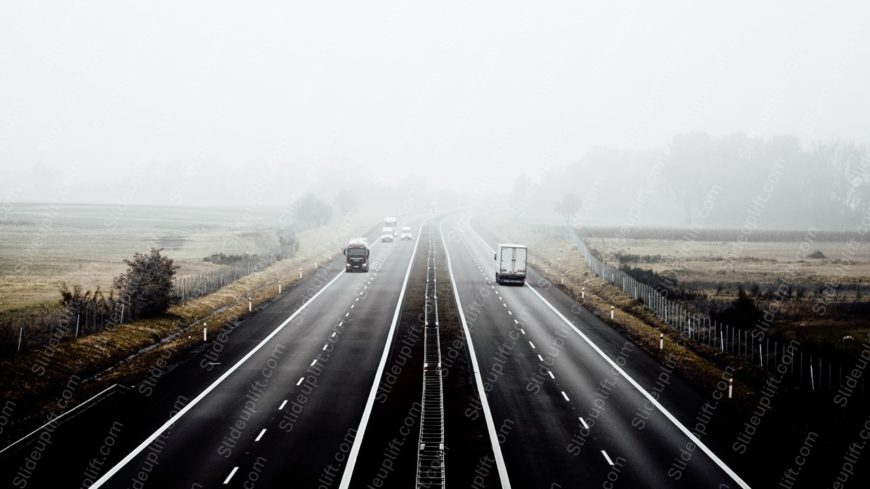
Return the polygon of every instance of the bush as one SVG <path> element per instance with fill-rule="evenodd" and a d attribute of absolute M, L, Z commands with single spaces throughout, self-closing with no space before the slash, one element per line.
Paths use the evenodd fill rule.
<path fill-rule="evenodd" d="M 746 292 L 741 286 L 738 291 L 738 297 L 724 310 L 713 315 L 714 319 L 739 327 L 746 328 L 750 328 L 762 317 L 762 313 L 757 306 L 754 300 Z"/>
<path fill-rule="evenodd" d="M 172 280 L 179 266 L 175 265 L 172 259 L 161 255 L 162 249 L 152 248 L 149 254 L 136 253 L 132 260 L 123 260 L 129 266 L 128 270 L 114 279 L 114 286 L 119 292 L 120 300 L 129 305 L 131 314 L 133 318 L 145 317 L 159 315 L 166 311 L 171 304 Z"/>

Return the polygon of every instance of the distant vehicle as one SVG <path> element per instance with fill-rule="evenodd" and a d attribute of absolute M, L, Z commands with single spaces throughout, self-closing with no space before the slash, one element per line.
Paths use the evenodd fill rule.
<path fill-rule="evenodd" d="M 390 228 L 393 232 L 393 236 L 396 237 L 398 230 L 398 218 L 396 217 L 389 216 L 384 218 L 384 228 Z"/>
<path fill-rule="evenodd" d="M 411 240 L 413 239 L 410 227 L 405 226 L 401 228 L 400 239 L 401 240 Z"/>
<path fill-rule="evenodd" d="M 357 238 L 349 241 L 343 252 L 346 257 L 346 272 L 351 272 L 355 271 L 364 272 L 369 272 L 369 265 L 368 260 L 370 252 L 368 242 L 363 238 Z"/>
<path fill-rule="evenodd" d="M 521 285 L 525 284 L 527 255 L 527 246 L 519 244 L 505 244 L 499 243 L 494 254 L 495 270 L 495 279 L 498 284 L 508 284 L 512 283 Z"/>
<path fill-rule="evenodd" d="M 389 227 L 385 227 L 382 229 L 381 242 L 394 242 L 396 235 L 394 228 Z"/>

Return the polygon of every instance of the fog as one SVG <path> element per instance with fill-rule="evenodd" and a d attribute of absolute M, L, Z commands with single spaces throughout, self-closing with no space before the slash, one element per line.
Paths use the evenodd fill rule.
<path fill-rule="evenodd" d="M 308 193 L 332 203 L 342 191 L 354 193 L 358 201 L 416 210 L 436 201 L 442 210 L 459 205 L 513 205 L 529 216 L 559 217 L 553 206 L 564 193 L 575 193 L 583 206 L 569 218 L 580 225 L 740 227 L 753 212 L 753 199 L 766 200 L 757 220 L 762 227 L 854 228 L 870 203 L 870 162 L 867 151 L 870 104 L 870 7 L 864 2 L 625 2 L 403 2 L 88 2 L 5 2 L 0 5 L 0 201 L 282 208 Z"/>

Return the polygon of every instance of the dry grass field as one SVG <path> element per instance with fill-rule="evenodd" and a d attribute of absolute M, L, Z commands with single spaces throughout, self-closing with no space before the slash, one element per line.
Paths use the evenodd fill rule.
<path fill-rule="evenodd" d="M 131 257 L 134 252 L 146 252 L 152 247 L 161 248 L 181 266 L 177 275 L 193 274 L 219 267 L 202 259 L 212 253 L 241 254 L 267 253 L 277 248 L 281 217 L 278 213 L 234 211 L 229 210 L 138 206 L 123 208 L 108 206 L 80 205 L 17 204 L 5 210 L 0 220 L 0 314 L 42 303 L 55 303 L 58 298 L 58 286 L 63 281 L 90 289 L 100 286 L 105 290 L 112 286 L 112 278 L 124 270 L 123 259 Z"/>
<path fill-rule="evenodd" d="M 693 295 L 690 301 L 702 312 L 725 308 L 736 297 L 739 287 L 753 294 L 759 309 L 764 310 L 774 302 L 777 310 L 770 332 L 783 338 L 796 339 L 831 353 L 842 351 L 856 353 L 870 332 L 870 240 L 845 233 L 815 231 L 815 233 L 753 230 L 748 240 L 739 239 L 739 231 L 699 231 L 693 235 L 677 230 L 641 229 L 625 233 L 617 229 L 581 229 L 589 246 L 609 263 L 653 271 L 663 279 L 655 286 L 672 287 L 675 282 L 680 289 Z M 481 222 L 507 238 L 529 244 L 531 257 L 538 255 L 573 278 L 592 287 L 596 279 L 586 268 L 577 250 L 565 240 L 565 228 L 516 222 L 499 216 L 491 216 Z M 791 287 L 792 295 L 785 301 L 771 294 L 783 285 Z M 820 252 L 823 258 L 810 258 L 815 252 Z"/>
<path fill-rule="evenodd" d="M 675 235 L 673 239 L 625 239 L 618 237 L 600 237 L 588 239 L 587 244 L 602 254 L 606 261 L 651 270 L 659 274 L 675 278 L 681 283 L 698 291 L 715 294 L 717 283 L 724 286 L 721 292 L 733 296 L 738 286 L 755 283 L 770 284 L 783 280 L 802 285 L 833 283 L 854 284 L 870 280 L 870 241 L 857 241 L 854 248 L 848 247 L 846 241 L 834 240 L 819 232 L 815 240 L 786 240 L 737 242 L 689 240 Z M 820 252 L 825 258 L 809 258 L 814 252 Z M 847 295 L 854 297 L 851 287 Z"/>

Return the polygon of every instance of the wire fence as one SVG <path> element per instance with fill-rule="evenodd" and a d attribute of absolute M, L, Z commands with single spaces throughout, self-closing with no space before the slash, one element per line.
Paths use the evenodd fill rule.
<path fill-rule="evenodd" d="M 111 297 L 104 297 L 98 290 L 87 301 L 77 305 L 75 309 L 61 307 L 60 301 L 55 305 L 45 305 L 25 310 L 10 316 L 0 322 L 0 359 L 30 349 L 54 345 L 103 330 L 107 328 L 133 319 L 129 305 Z M 295 249 L 276 253 L 246 256 L 238 261 L 207 272 L 173 277 L 172 301 L 178 304 L 212 293 L 240 278 L 265 269 L 279 260 L 293 256 Z"/>
<path fill-rule="evenodd" d="M 768 374 L 779 383 L 786 382 L 794 388 L 819 393 L 846 393 L 851 396 L 858 395 L 864 403 L 866 394 L 863 375 L 854 376 L 853 365 L 846 365 L 809 351 L 796 341 L 785 342 L 769 337 L 763 330 L 740 328 L 714 320 L 707 314 L 694 311 L 687 304 L 668 298 L 666 290 L 641 282 L 618 268 L 608 264 L 593 254 L 582 238 L 572 231 L 569 238 L 583 255 L 587 265 L 594 273 L 644 305 L 679 335 L 681 341 L 714 350 L 745 362 Z"/>

